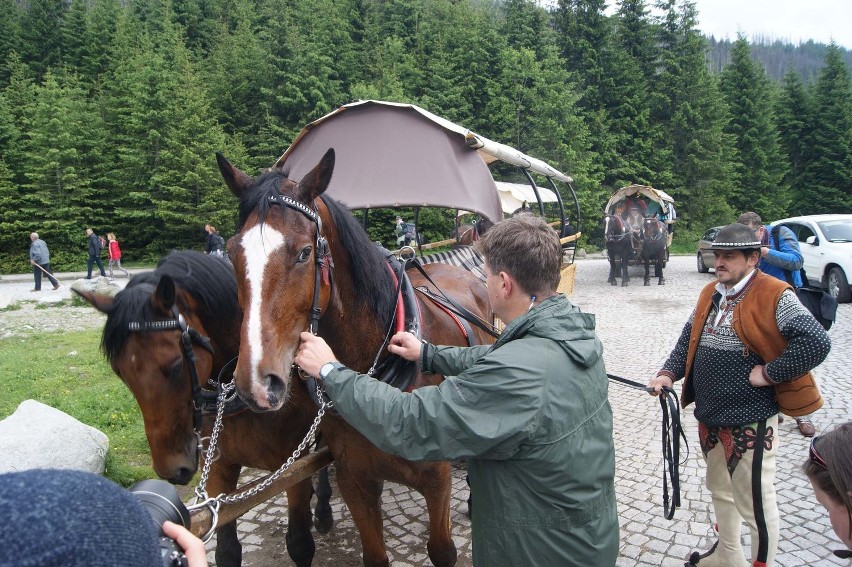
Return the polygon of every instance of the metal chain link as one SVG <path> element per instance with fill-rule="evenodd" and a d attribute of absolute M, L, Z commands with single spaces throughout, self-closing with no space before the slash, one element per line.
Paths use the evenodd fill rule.
<path fill-rule="evenodd" d="M 196 499 L 195 504 L 189 507 L 192 509 L 214 505 L 218 509 L 219 505 L 236 503 L 250 498 L 268 487 L 291 467 L 308 445 L 315 437 L 316 431 L 327 409 L 333 407 L 333 403 L 329 401 L 323 401 L 313 422 L 304 438 L 284 464 L 277 470 L 266 478 L 259 484 L 251 489 L 232 495 L 221 494 L 214 498 L 209 498 L 206 492 L 206 484 L 208 479 L 210 467 L 213 461 L 219 434 L 222 424 L 222 419 L 226 402 L 230 400 L 227 395 L 235 388 L 234 381 L 223 385 L 217 401 L 217 413 L 206 454 L 204 465 L 199 483 L 195 490 Z M 318 399 L 323 399 L 323 394 L 319 381 L 316 387 Z"/>

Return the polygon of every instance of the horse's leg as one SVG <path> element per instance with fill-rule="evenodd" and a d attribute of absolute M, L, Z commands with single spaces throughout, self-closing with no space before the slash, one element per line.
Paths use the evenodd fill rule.
<path fill-rule="evenodd" d="M 382 514 L 380 502 L 383 485 L 382 481 L 366 474 L 362 474 L 355 478 L 355 474 L 349 468 L 349 463 L 343 463 L 336 459 L 336 476 L 337 484 L 341 494 L 349 509 L 359 534 L 362 545 L 362 558 L 365 567 L 389 567 L 389 561 L 383 537 Z"/>
<path fill-rule="evenodd" d="M 452 486 L 452 476 L 450 463 L 446 462 L 435 463 L 426 474 L 427 478 L 421 491 L 425 498 L 429 516 L 430 532 L 427 548 L 429 557 L 435 567 L 453 567 L 457 560 L 457 550 L 451 536 L 450 505 Z"/>
<path fill-rule="evenodd" d="M 332 493 L 332 489 L 329 480 L 328 467 L 325 467 L 318 472 L 315 492 L 317 497 L 317 503 L 315 508 L 314 525 L 317 531 L 322 534 L 328 533 L 333 526 L 334 522 L 330 501 Z"/>
<path fill-rule="evenodd" d="M 216 564 L 223 567 L 241 566 L 242 547 L 238 539 L 236 521 L 231 522 L 220 526 L 216 529 L 217 543 L 215 554 Z M 238 464 L 226 466 L 217 462 L 211 467 L 210 476 L 207 488 L 209 495 L 214 496 L 224 493 L 233 493 L 237 485 L 241 468 Z"/>
<path fill-rule="evenodd" d="M 607 282 L 614 286 L 617 285 L 616 276 L 617 270 L 617 266 L 616 259 L 613 253 L 608 249 L 608 258 L 610 266 L 609 276 Z"/>
<path fill-rule="evenodd" d="M 644 286 L 649 286 L 650 278 L 649 274 L 650 268 L 650 258 L 646 257 L 644 259 Z M 658 270 L 660 268 L 657 268 L 657 272 Z"/>
<path fill-rule="evenodd" d="M 663 275 L 663 270 L 664 258 L 665 250 L 663 250 L 662 255 L 658 257 L 656 263 L 655 276 L 658 277 L 658 285 L 665 285 L 665 279 Z"/>
<path fill-rule="evenodd" d="M 622 286 L 623 287 L 628 286 L 630 280 L 629 273 L 629 255 L 624 253 L 623 253 L 621 257 Z"/>
<path fill-rule="evenodd" d="M 288 552 L 296 567 L 310 567 L 315 553 L 315 545 L 311 531 L 312 516 L 310 507 L 313 488 L 311 484 L 311 479 L 309 478 L 287 489 L 288 507 L 288 526 L 286 534 L 286 545 Z"/>

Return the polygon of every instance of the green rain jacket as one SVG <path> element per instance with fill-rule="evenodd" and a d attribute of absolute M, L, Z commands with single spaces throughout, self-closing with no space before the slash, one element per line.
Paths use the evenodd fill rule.
<path fill-rule="evenodd" d="M 412 460 L 446 460 L 467 457 L 473 507 L 472 530 L 474 565 L 484 567 L 614 566 L 618 554 L 619 534 L 614 487 L 614 451 L 611 408 L 607 396 L 607 380 L 602 355 L 602 344 L 594 333 L 594 315 L 584 314 L 562 295 L 550 298 L 510 323 L 494 345 L 470 347 L 442 347 L 430 345 L 422 351 L 423 370 L 449 376 L 439 386 L 425 387 L 406 393 L 344 367 L 328 373 L 324 387 L 342 416 L 381 450 Z"/>

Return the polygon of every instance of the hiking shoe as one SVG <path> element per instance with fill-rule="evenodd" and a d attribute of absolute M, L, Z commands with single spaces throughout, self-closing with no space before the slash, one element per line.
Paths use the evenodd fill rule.
<path fill-rule="evenodd" d="M 34 292 L 39 292 L 42 290 L 40 289 L 32 289 L 29 291 Z"/>
<path fill-rule="evenodd" d="M 805 418 L 796 418 L 797 427 L 802 435 L 809 438 L 814 436 L 816 432 L 815 426 L 809 419 Z"/>
<path fill-rule="evenodd" d="M 53 286 L 53 290 L 58 290 L 61 286 L 61 284 L 56 284 L 58 285 Z"/>

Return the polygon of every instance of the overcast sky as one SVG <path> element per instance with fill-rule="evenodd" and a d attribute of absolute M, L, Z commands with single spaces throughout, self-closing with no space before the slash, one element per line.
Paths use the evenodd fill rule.
<path fill-rule="evenodd" d="M 699 30 L 707 36 L 713 35 L 718 39 L 736 40 L 738 32 L 743 32 L 751 42 L 755 34 L 796 44 L 812 39 L 817 42 L 828 43 L 833 39 L 837 44 L 848 49 L 852 49 L 852 0 L 693 0 L 698 11 Z M 617 0 L 607 0 L 607 14 L 613 14 L 617 7 Z M 653 0 L 647 0 L 647 6 L 653 6 Z"/>
<path fill-rule="evenodd" d="M 754 35 L 770 36 L 774 39 L 788 40 L 794 44 L 812 39 L 817 42 L 828 43 L 833 39 L 837 44 L 848 49 L 852 49 L 852 0 L 695 0 L 699 23 L 698 28 L 708 37 L 712 34 L 718 39 L 728 38 L 735 41 L 738 32 L 744 32 L 750 41 Z"/>

